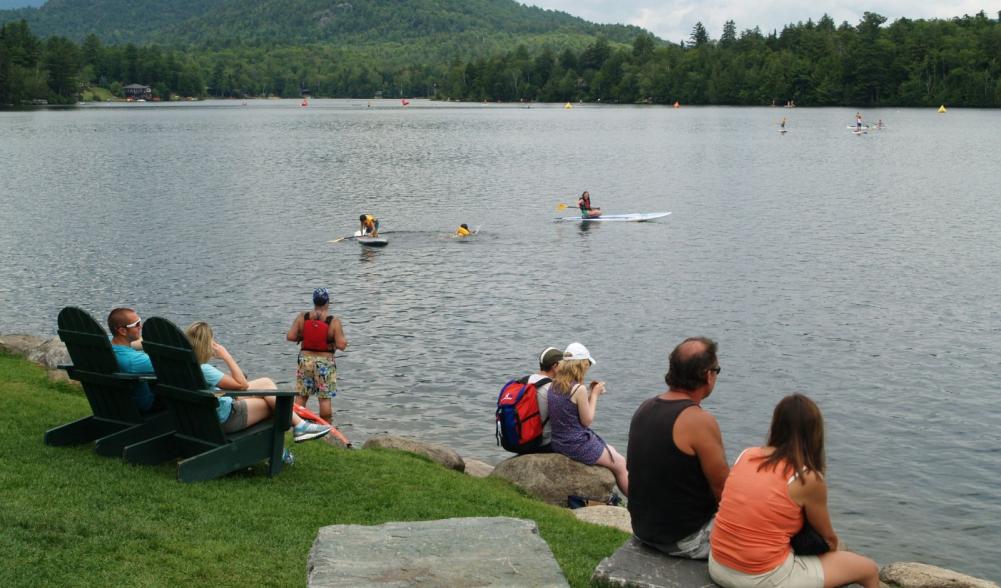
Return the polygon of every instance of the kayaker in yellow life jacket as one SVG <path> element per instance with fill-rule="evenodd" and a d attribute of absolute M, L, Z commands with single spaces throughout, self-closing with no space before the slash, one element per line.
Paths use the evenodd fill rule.
<path fill-rule="evenodd" d="M 359 216 L 360 224 L 360 231 L 362 235 L 374 237 L 378 236 L 379 221 L 373 215 L 367 214 L 363 214 Z"/>
<path fill-rule="evenodd" d="M 466 237 L 472 234 L 467 225 L 464 223 L 460 225 L 455 234 L 460 237 Z"/>

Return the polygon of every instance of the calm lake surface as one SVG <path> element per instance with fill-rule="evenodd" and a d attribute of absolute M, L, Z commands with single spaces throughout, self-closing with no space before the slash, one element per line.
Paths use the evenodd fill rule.
<path fill-rule="evenodd" d="M 508 456 L 494 444 L 493 408 L 497 392 L 507 379 L 530 372 L 544 346 L 583 342 L 599 362 L 590 374 L 609 383 L 593 428 L 624 454 L 631 415 L 643 400 L 662 391 L 669 350 L 686 336 L 707 335 L 719 341 L 722 375 L 706 406 L 720 421 L 729 459 L 765 438 L 773 406 L 783 395 L 802 391 L 820 403 L 827 425 L 830 500 L 834 524 L 847 545 L 881 562 L 916 560 L 995 580 L 1001 578 L 996 548 L 1001 531 L 1001 416 L 997 407 L 1001 343 L 997 288 L 1001 287 L 1001 211 L 997 168 L 1001 146 L 1001 111 L 864 110 L 867 123 L 881 118 L 888 128 L 859 137 L 848 131 L 854 109 L 708 108 L 453 104 L 315 100 L 305 109 L 296 101 L 211 102 L 175 105 L 96 105 L 62 111 L 0 112 L 0 331 L 55 335 L 55 316 L 62 305 L 80 305 L 102 320 L 114 305 L 133 305 L 143 317 L 165 316 L 180 325 L 206 319 L 248 373 L 293 383 L 297 349 L 284 338 L 296 312 L 309 309 L 312 288 L 327 285 L 351 346 L 340 358 L 335 422 L 356 444 L 385 431 L 454 446 L 463 456 L 495 463 Z M 557 202 L 572 202 L 584 188 L 607 213 L 673 211 L 672 215 L 651 223 L 553 224 Z M 353 233 L 361 212 L 377 214 L 390 246 L 380 251 L 328 240 Z M 466 242 L 449 235 L 463 221 L 481 232 Z M 784 115 L 789 133 L 776 132 Z"/>

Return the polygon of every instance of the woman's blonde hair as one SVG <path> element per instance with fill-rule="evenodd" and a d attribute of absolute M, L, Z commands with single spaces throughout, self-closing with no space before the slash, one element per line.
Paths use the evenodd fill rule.
<path fill-rule="evenodd" d="M 556 371 L 551 388 L 554 391 L 565 396 L 569 396 L 572 390 L 574 383 L 583 383 L 584 377 L 590 366 L 590 360 L 584 359 L 580 360 L 562 360 L 557 364 Z"/>
<path fill-rule="evenodd" d="M 190 342 L 197 361 L 200 364 L 208 363 L 213 355 L 212 345 L 213 339 L 213 332 L 211 328 L 206 322 L 199 321 L 191 324 L 185 330 L 185 334 Z"/>

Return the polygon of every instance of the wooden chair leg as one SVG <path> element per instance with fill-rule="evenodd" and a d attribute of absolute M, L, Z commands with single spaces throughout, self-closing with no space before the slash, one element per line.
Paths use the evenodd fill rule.
<path fill-rule="evenodd" d="M 178 463 L 177 477 L 179 481 L 186 483 L 205 481 L 217 478 L 243 467 L 232 444 L 226 444 L 183 460 Z"/>
<path fill-rule="evenodd" d="M 102 456 L 123 458 L 123 449 L 129 445 L 133 445 L 156 436 L 170 432 L 173 428 L 173 424 L 169 414 L 165 412 L 161 415 L 153 418 L 141 424 L 98 439 L 95 445 L 95 452 Z"/>
<path fill-rule="evenodd" d="M 159 464 L 177 457 L 179 453 L 175 436 L 172 432 L 156 436 L 141 442 L 125 446 L 122 453 L 122 457 L 127 463 L 149 465 Z"/>
<path fill-rule="evenodd" d="M 44 438 L 45 444 L 55 446 L 73 445 L 91 442 L 98 438 L 106 436 L 124 428 L 122 424 L 98 420 L 93 417 L 89 416 L 46 431 Z"/>

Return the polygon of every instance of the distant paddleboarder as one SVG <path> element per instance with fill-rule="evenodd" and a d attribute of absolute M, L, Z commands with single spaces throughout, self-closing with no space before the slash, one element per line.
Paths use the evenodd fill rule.
<path fill-rule="evenodd" d="M 379 220 L 370 214 L 363 214 L 359 216 L 360 224 L 360 230 L 361 236 L 378 237 Z"/>
<path fill-rule="evenodd" d="M 589 193 L 586 189 L 578 200 L 578 206 L 581 212 L 582 218 L 596 218 L 601 216 L 601 208 L 592 208 Z"/>

